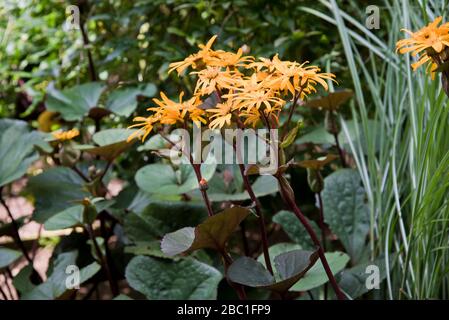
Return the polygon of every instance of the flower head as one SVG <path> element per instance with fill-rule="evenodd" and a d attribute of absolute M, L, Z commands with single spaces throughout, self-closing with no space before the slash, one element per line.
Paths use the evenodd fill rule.
<path fill-rule="evenodd" d="M 75 128 L 67 131 L 58 131 L 52 132 L 52 136 L 57 140 L 62 142 L 63 141 L 67 141 L 72 139 L 78 136 L 80 133 L 78 129 Z"/>
<path fill-rule="evenodd" d="M 409 34 L 411 38 L 399 40 L 396 45 L 397 50 L 402 54 L 411 52 L 412 56 L 418 56 L 418 61 L 412 64 L 412 68 L 415 70 L 424 64 L 428 63 L 427 70 L 433 72 L 439 64 L 445 62 L 442 58 L 443 53 L 449 46 L 449 23 L 440 24 L 442 20 L 442 17 L 438 17 L 432 22 L 418 31 L 414 32 L 404 29 L 401 30 Z"/>
<path fill-rule="evenodd" d="M 211 121 L 208 128 L 213 129 L 219 128 L 221 129 L 226 123 L 228 126 L 231 124 L 232 112 L 236 109 L 235 105 L 232 100 L 228 99 L 222 103 L 218 103 L 215 107 L 216 108 L 208 109 L 207 108 L 207 112 L 212 113 L 214 114 L 209 117 Z"/>

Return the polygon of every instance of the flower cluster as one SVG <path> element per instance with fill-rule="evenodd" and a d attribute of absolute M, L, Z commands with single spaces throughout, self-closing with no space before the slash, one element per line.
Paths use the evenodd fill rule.
<path fill-rule="evenodd" d="M 432 77 L 434 76 L 434 72 L 437 68 L 439 66 L 449 60 L 449 23 L 444 23 L 440 25 L 442 17 L 435 18 L 435 20 L 416 32 L 412 32 L 407 29 L 401 29 L 410 35 L 410 38 L 398 41 L 396 45 L 397 49 L 402 54 L 409 52 L 412 52 L 412 56 L 418 56 L 418 61 L 412 65 L 413 69 L 415 70 L 422 65 L 427 63 L 427 70 L 432 72 Z"/>
<path fill-rule="evenodd" d="M 129 138 L 140 137 L 143 141 L 157 124 L 164 125 L 184 124 L 188 119 L 199 126 L 201 122 L 213 129 L 220 129 L 233 123 L 241 124 L 255 127 L 262 123 L 278 123 L 280 113 L 288 100 L 297 101 L 316 91 L 316 86 L 319 85 L 328 90 L 327 80 L 334 81 L 335 76 L 330 73 L 321 73 L 320 68 L 303 63 L 283 61 L 276 54 L 272 59 L 262 58 L 258 60 L 251 56 L 243 56 L 243 50 L 239 49 L 236 53 L 211 49 L 217 36 L 213 36 L 205 45 L 199 45 L 200 50 L 181 61 L 170 64 L 169 73 L 175 71 L 181 76 L 189 68 L 194 69 L 189 73 L 197 77 L 197 81 L 192 98 L 183 101 L 184 92 L 180 94 L 178 102 L 171 100 L 161 91 L 161 99 L 153 99 L 157 107 L 147 108 L 153 113 L 146 117 L 136 117 L 132 126 L 140 128 Z M 212 96 L 217 104 L 213 106 L 205 100 Z"/>

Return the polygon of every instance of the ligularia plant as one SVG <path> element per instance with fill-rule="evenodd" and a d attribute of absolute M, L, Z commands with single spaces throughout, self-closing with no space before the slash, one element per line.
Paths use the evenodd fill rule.
<path fill-rule="evenodd" d="M 245 291 L 241 285 L 266 287 L 282 295 L 308 271 L 319 257 L 337 297 L 341 300 L 345 298 L 338 286 L 324 254 L 323 247 L 315 232 L 295 202 L 295 195 L 284 174 L 289 167 L 297 165 L 292 161 L 286 163 L 283 150 L 293 142 L 300 127 L 300 123 L 291 128 L 290 123 L 299 99 L 303 100 L 317 91 L 317 86 L 321 86 L 324 90 L 328 90 L 328 81 L 335 81 L 335 75 L 331 73 L 322 73 L 319 67 L 311 65 L 307 62 L 283 61 L 276 54 L 272 59 L 243 56 L 243 50 L 239 49 L 236 53 L 211 49 L 217 36 L 213 36 L 205 45 L 199 45 L 200 50 L 181 61 L 170 64 L 169 73 L 176 71 L 179 76 L 185 76 L 188 70 L 192 69 L 189 75 L 197 78 L 193 96 L 185 99 L 182 91 L 177 101 L 171 100 L 161 91 L 159 99 L 152 99 L 156 105 L 148 108 L 150 115 L 134 117 L 135 124 L 129 127 L 139 129 L 130 135 L 129 140 L 139 137 L 143 142 L 151 132 L 156 131 L 171 144 L 176 145 L 161 129 L 164 125 L 188 128 L 190 124 L 199 128 L 202 124 L 212 129 L 239 128 L 239 129 L 265 127 L 270 130 L 282 129 L 281 141 L 274 141 L 279 165 L 272 174 L 277 179 L 282 197 L 304 226 L 316 248 L 315 252 L 300 251 L 295 253 L 303 264 L 294 274 L 284 275 L 282 281 L 273 281 L 268 283 L 248 284 L 246 279 L 240 277 L 244 268 L 256 261 L 246 261 L 247 256 L 234 261 L 228 253 L 224 245 L 218 245 L 224 234 L 217 234 L 232 222 L 236 211 L 214 214 L 207 192 L 208 182 L 202 176 L 200 164 L 194 162 L 191 153 L 185 154 L 193 166 L 201 193 L 209 214 L 209 219 L 197 227 L 194 233 L 182 229 L 174 233 L 166 235 L 162 241 L 162 250 L 169 255 L 191 251 L 206 247 L 216 249 L 222 255 L 228 280 L 241 298 L 245 298 Z M 251 199 L 258 217 L 265 264 L 271 278 L 274 274 L 269 253 L 266 228 L 259 201 L 248 179 L 248 175 L 260 173 L 257 166 L 249 166 L 239 163 L 239 167 L 245 188 Z M 291 101 L 286 120 L 281 126 L 280 115 Z M 185 239 L 186 235 L 191 235 L 182 244 L 178 239 Z M 205 237 L 214 239 L 208 242 Z M 234 151 L 237 145 L 233 142 Z"/>

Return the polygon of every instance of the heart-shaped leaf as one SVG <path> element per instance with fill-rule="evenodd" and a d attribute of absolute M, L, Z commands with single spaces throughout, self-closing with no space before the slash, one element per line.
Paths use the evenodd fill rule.
<path fill-rule="evenodd" d="M 35 131 L 29 131 L 27 123 L 23 121 L 6 119 L 0 119 L 0 187 L 10 183 L 22 177 L 26 172 L 29 166 L 38 159 L 38 154 L 35 149 L 35 145 L 48 151 L 48 145 L 44 140 L 44 136 L 42 133 Z"/>
<path fill-rule="evenodd" d="M 192 258 L 185 258 L 177 260 L 158 259 L 150 257 L 141 256 L 137 256 L 130 261 L 126 269 L 125 275 L 130 286 L 136 290 L 142 293 L 149 299 L 154 299 L 207 300 L 217 298 L 217 287 L 222 278 L 222 274 L 214 268 L 206 264 L 200 262 Z"/>
<path fill-rule="evenodd" d="M 84 221 L 89 210 L 85 205 L 76 205 L 68 208 L 56 214 L 47 220 L 44 225 L 46 230 L 56 230 L 70 228 L 82 225 L 87 222 L 92 222 L 96 218 L 96 214 L 110 207 L 115 202 L 112 200 L 103 200 L 92 203 L 94 213 L 94 216 L 89 218 L 92 221 Z"/>
<path fill-rule="evenodd" d="M 290 290 L 293 291 L 306 291 L 320 286 L 329 281 L 329 280 L 320 260 L 305 274 L 301 281 L 295 284 Z M 334 252 L 330 253 L 324 253 L 327 260 L 331 270 L 334 275 L 344 269 L 349 260 L 349 256 L 347 254 L 340 252 Z"/>
<path fill-rule="evenodd" d="M 59 254 L 54 263 L 51 274 L 45 282 L 35 287 L 29 292 L 23 295 L 21 299 L 28 300 L 53 300 L 63 295 L 68 290 L 66 281 L 68 275 L 67 271 L 69 266 L 76 265 L 76 259 L 78 255 L 78 251 L 72 251 Z M 79 279 L 81 284 L 95 275 L 101 268 L 99 264 L 94 262 L 80 269 Z"/>
<path fill-rule="evenodd" d="M 118 115 L 127 117 L 133 113 L 137 106 L 137 101 L 136 99 L 140 92 L 137 88 L 124 88 L 122 89 L 118 89 L 113 91 L 108 97 L 106 104 L 106 108 L 111 111 Z"/>
<path fill-rule="evenodd" d="M 244 285 L 257 288 L 265 288 L 283 294 L 304 276 L 310 268 L 314 265 L 318 258 L 317 252 L 301 250 L 293 250 L 279 255 L 274 258 L 275 266 L 279 279 L 275 279 L 261 263 L 249 257 L 242 257 L 233 262 L 229 268 L 227 275 L 231 281 Z"/>
<path fill-rule="evenodd" d="M 10 264 L 14 262 L 22 256 L 22 253 L 18 251 L 3 247 L 0 247 L 0 269 L 4 268 L 10 265 Z"/>
<path fill-rule="evenodd" d="M 158 163 L 145 166 L 138 170 L 135 176 L 136 183 L 142 190 L 151 193 L 155 193 L 169 195 L 173 195 L 187 193 L 199 188 L 198 180 L 192 167 L 190 164 L 181 164 L 179 170 L 175 171 L 171 165 Z M 202 177 L 206 180 L 210 180 L 215 172 L 216 166 L 216 162 L 214 157 L 209 157 L 201 166 L 201 171 Z"/>
<path fill-rule="evenodd" d="M 225 210 L 211 217 L 209 217 L 202 223 L 195 228 L 189 227 L 183 228 L 179 230 L 165 235 L 162 240 L 161 245 L 161 249 L 166 255 L 171 256 L 188 251 L 189 252 L 200 249 L 207 248 L 223 251 L 223 250 L 228 239 L 242 221 L 247 217 L 250 212 L 248 209 L 240 207 L 234 207 Z"/>
<path fill-rule="evenodd" d="M 369 209 L 366 203 L 365 192 L 361 184 L 361 180 L 357 171 L 349 169 L 344 169 L 335 172 L 325 178 L 324 183 L 324 189 L 322 193 L 323 204 L 325 220 L 328 224 L 333 232 L 337 235 L 350 255 L 353 262 L 358 262 L 365 250 L 365 242 L 369 229 Z"/>
<path fill-rule="evenodd" d="M 128 137 L 137 130 L 133 130 L 114 128 L 110 129 L 103 130 L 94 134 L 92 138 L 97 145 L 98 146 L 88 145 L 80 145 L 76 148 L 85 151 L 94 155 L 97 155 L 102 157 L 111 162 L 114 159 L 132 145 L 135 141 L 135 139 L 128 141 Z"/>
<path fill-rule="evenodd" d="M 339 285 L 343 291 L 347 294 L 353 299 L 355 299 L 366 293 L 371 290 L 366 286 L 366 281 L 375 269 L 371 269 L 370 267 L 378 268 L 379 272 L 378 280 L 380 282 L 386 278 L 387 272 L 385 261 L 385 257 L 381 257 L 375 260 L 363 263 L 348 269 L 343 270 L 339 276 Z"/>
<path fill-rule="evenodd" d="M 35 197 L 35 210 L 33 214 L 34 220 L 40 223 L 44 223 L 48 219 L 54 215 L 74 205 L 74 201 L 82 199 L 90 195 L 83 188 L 84 181 L 78 174 L 66 167 L 55 167 L 49 169 L 38 175 L 30 178 L 26 189 Z"/>
<path fill-rule="evenodd" d="M 46 105 L 49 111 L 59 112 L 66 121 L 79 121 L 88 113 L 90 109 L 96 107 L 101 94 L 105 88 L 103 84 L 96 82 L 90 82 L 59 91 L 53 87 L 48 87 Z"/>

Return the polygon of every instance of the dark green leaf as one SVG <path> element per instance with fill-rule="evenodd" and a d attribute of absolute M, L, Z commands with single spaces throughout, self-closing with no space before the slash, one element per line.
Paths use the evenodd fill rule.
<path fill-rule="evenodd" d="M 195 228 L 187 227 L 165 235 L 161 243 L 162 251 L 169 256 L 172 256 L 187 251 L 191 252 L 192 251 L 204 248 L 209 248 L 221 251 L 223 250 L 228 239 L 238 226 L 247 216 L 250 212 L 248 209 L 240 207 L 233 207 L 207 218 L 204 222 Z"/>
<path fill-rule="evenodd" d="M 103 84 L 96 82 L 91 82 L 69 88 L 61 91 L 54 88 L 49 88 L 46 102 L 47 110 L 52 111 L 59 112 L 64 119 L 68 121 L 73 121 L 80 120 L 88 113 L 91 108 L 96 107 L 101 94 L 105 87 Z"/>
<path fill-rule="evenodd" d="M 35 149 L 35 146 L 39 146 L 45 149 L 47 144 L 44 140 L 43 134 L 36 131 L 29 131 L 26 122 L 17 120 L 1 119 L 0 124 L 0 187 L 12 182 L 20 178 L 24 175 L 31 164 L 38 159 L 38 155 Z"/>
<path fill-rule="evenodd" d="M 273 218 L 273 222 L 280 224 L 291 240 L 299 244 L 305 249 L 311 249 L 315 248 L 315 247 L 311 240 L 309 235 L 304 227 L 294 213 L 286 210 L 282 210 L 277 213 Z M 319 229 L 314 222 L 310 221 L 309 222 L 316 233 L 319 234 L 320 230 Z"/>
<path fill-rule="evenodd" d="M 89 195 L 83 188 L 84 181 L 78 174 L 66 167 L 55 167 L 49 169 L 38 175 L 30 178 L 27 186 L 27 190 L 32 193 L 35 199 L 35 210 L 33 214 L 34 220 L 40 223 L 44 223 L 48 219 L 54 215 L 74 205 L 74 201 L 83 199 Z"/>
<path fill-rule="evenodd" d="M 361 184 L 361 180 L 357 171 L 349 169 L 344 169 L 333 173 L 324 179 L 325 185 L 322 195 L 325 220 L 328 224 L 333 232 L 339 237 L 354 262 L 358 261 L 361 257 L 365 249 L 365 242 L 369 229 L 369 209 L 366 203 L 365 192 Z"/>
<path fill-rule="evenodd" d="M 126 278 L 131 287 L 147 296 L 148 299 L 174 299 L 205 300 L 217 298 L 217 287 L 222 278 L 221 272 L 206 264 L 199 262 L 192 258 L 184 258 L 176 261 L 163 259 L 157 259 L 149 257 L 139 256 L 131 260 L 126 269 Z"/>
<path fill-rule="evenodd" d="M 53 270 L 47 281 L 35 287 L 29 292 L 22 296 L 22 299 L 27 300 L 53 300 L 63 295 L 68 290 L 66 284 L 67 277 L 71 274 L 66 274 L 67 266 L 76 265 L 77 251 L 72 251 L 59 254 L 56 260 L 55 259 Z M 79 279 L 81 284 L 89 279 L 97 273 L 100 269 L 100 264 L 93 262 L 80 270 Z"/>
<path fill-rule="evenodd" d="M 4 247 L 0 247 L 0 269 L 7 267 L 18 259 L 22 256 L 22 253 L 18 251 L 14 250 Z"/>
<path fill-rule="evenodd" d="M 329 281 L 326 273 L 322 264 L 319 259 L 316 264 L 310 269 L 302 279 L 291 288 L 291 291 L 306 291 L 317 287 Z M 334 252 L 330 253 L 325 253 L 325 255 L 331 270 L 334 275 L 344 269 L 349 260 L 349 256 L 347 254 L 340 252 Z"/>

